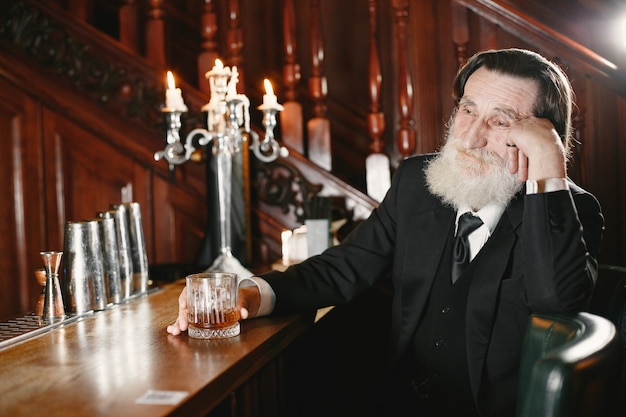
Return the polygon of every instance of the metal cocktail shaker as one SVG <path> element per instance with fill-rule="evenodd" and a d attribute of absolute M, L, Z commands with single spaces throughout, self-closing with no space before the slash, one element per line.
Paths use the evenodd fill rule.
<path fill-rule="evenodd" d="M 94 310 L 105 310 L 107 302 L 104 278 L 103 258 L 99 235 L 98 222 L 94 220 L 89 221 L 67 222 L 65 226 L 64 247 L 65 262 L 64 260 L 65 272 L 62 287 L 62 291 L 67 311 L 79 314 Z"/>
<path fill-rule="evenodd" d="M 102 213 L 98 213 L 99 218 L 96 220 L 98 224 L 100 241 L 103 259 L 104 278 L 108 303 L 118 304 L 123 301 L 123 296 L 121 284 L 121 279 L 119 255 L 115 221 L 113 217 Z"/>
<path fill-rule="evenodd" d="M 119 271 L 120 271 L 121 296 L 122 300 L 127 300 L 133 295 L 133 269 L 131 248 L 126 211 L 124 209 L 120 210 L 111 208 L 109 211 L 98 213 L 98 217 L 105 218 L 112 218 L 114 221 L 117 243 Z"/>
<path fill-rule="evenodd" d="M 130 247 L 130 255 L 132 263 L 133 285 L 134 293 L 139 294 L 146 293 L 148 289 L 149 279 L 149 268 L 145 243 L 140 204 L 135 202 L 112 205 L 111 209 L 116 212 L 116 219 L 125 219 L 125 224 L 128 235 Z"/>

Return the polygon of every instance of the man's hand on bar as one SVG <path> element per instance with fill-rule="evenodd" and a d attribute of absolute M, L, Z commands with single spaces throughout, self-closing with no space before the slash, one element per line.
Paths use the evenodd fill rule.
<path fill-rule="evenodd" d="M 249 287 L 240 287 L 238 291 L 238 301 L 241 319 L 246 319 L 250 317 L 250 311 L 257 312 L 260 305 L 260 293 L 257 287 L 253 286 Z M 188 314 L 187 303 L 186 286 L 180 294 L 178 302 L 179 305 L 178 316 L 176 320 L 173 324 L 167 326 L 167 333 L 174 335 L 178 335 L 182 332 L 186 331 L 188 327 Z"/>

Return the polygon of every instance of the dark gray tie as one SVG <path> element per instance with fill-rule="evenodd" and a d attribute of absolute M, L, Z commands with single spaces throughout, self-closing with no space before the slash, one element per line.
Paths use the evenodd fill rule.
<path fill-rule="evenodd" d="M 452 282 L 455 283 L 462 274 L 465 267 L 469 262 L 470 254 L 470 249 L 468 239 L 469 235 L 483 224 L 482 220 L 478 217 L 473 215 L 469 212 L 467 212 L 460 216 L 456 236 L 454 240 L 452 267 Z"/>

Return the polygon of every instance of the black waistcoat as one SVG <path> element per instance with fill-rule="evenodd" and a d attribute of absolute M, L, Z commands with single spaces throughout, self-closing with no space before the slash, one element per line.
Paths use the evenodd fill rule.
<path fill-rule="evenodd" d="M 466 352 L 465 321 L 466 304 L 473 270 L 471 263 L 454 285 L 451 281 L 451 260 L 453 236 L 450 234 L 433 285 L 426 310 L 416 330 L 413 350 L 416 356 L 418 378 L 428 381 L 428 394 L 431 399 L 446 403 L 471 405 L 473 403 L 471 389 L 469 382 Z"/>

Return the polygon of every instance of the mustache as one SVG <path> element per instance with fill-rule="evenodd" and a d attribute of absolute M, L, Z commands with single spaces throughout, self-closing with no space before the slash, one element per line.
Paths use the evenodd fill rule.
<path fill-rule="evenodd" d="M 454 156 L 453 154 L 466 155 L 473 158 L 482 164 L 490 165 L 501 168 L 508 166 L 508 160 L 499 156 L 500 155 L 482 148 L 467 149 L 462 146 L 460 140 L 450 137 L 441 152 L 451 154 L 450 156 Z"/>

